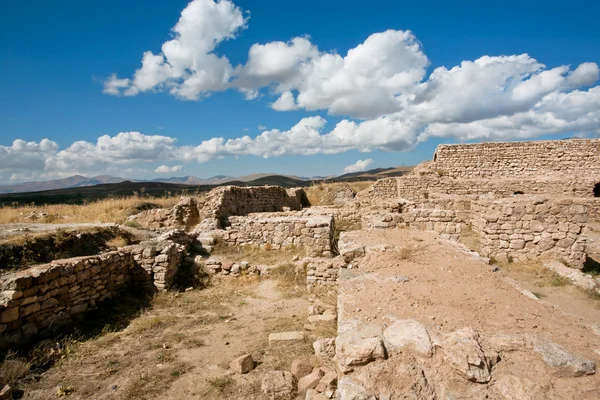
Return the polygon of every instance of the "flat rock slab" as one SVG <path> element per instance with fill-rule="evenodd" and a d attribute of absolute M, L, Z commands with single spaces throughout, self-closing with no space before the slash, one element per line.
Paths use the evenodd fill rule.
<path fill-rule="evenodd" d="M 432 343 L 428 332 L 424 325 L 415 320 L 400 320 L 384 330 L 383 334 L 386 346 L 389 350 L 401 350 L 406 347 L 411 347 L 419 353 L 429 356 L 432 354 Z"/>
<path fill-rule="evenodd" d="M 294 332 L 289 332 L 273 333 L 269 335 L 269 345 L 271 346 L 281 344 L 291 344 L 304 341 L 305 339 L 304 333 L 299 331 L 292 331 Z"/>
<path fill-rule="evenodd" d="M 266 373 L 263 379 L 261 387 L 263 394 L 267 396 L 267 398 L 274 400 L 286 400 L 291 398 L 294 391 L 294 379 L 291 373 L 287 371 L 279 371 L 270 371 Z"/>
<path fill-rule="evenodd" d="M 546 339 L 536 337 L 533 341 L 533 350 L 541 356 L 545 363 L 553 369 L 553 375 L 557 377 L 575 377 L 594 374 L 596 367 L 596 363 L 573 354 L 563 347 Z"/>

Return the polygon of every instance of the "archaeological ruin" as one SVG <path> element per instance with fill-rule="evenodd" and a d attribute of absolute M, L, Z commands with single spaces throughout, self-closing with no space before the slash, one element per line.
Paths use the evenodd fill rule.
<path fill-rule="evenodd" d="M 572 323 L 583 344 L 572 350 L 555 342 L 546 321 L 561 321 L 554 312 L 545 311 L 539 322 L 522 324 L 520 318 L 529 318 L 537 306 L 529 291 L 487 275 L 497 265 L 541 260 L 563 274 L 574 282 L 585 281 L 585 290 L 600 293 L 600 279 L 586 275 L 588 222 L 600 220 L 600 138 L 571 140 L 439 145 L 430 161 L 417 166 L 405 176 L 381 179 L 353 198 L 345 193 L 331 206 L 310 206 L 304 189 L 285 189 L 278 187 L 220 187 L 201 197 L 184 197 L 174 208 L 146 210 L 127 220 L 138 228 L 157 232 L 159 236 L 112 252 L 50 262 L 4 273 L 0 279 L 0 346 L 6 348 L 45 338 L 76 319 L 83 318 L 87 310 L 134 287 L 156 292 L 171 289 L 177 274 L 194 267 L 214 276 L 268 275 L 272 266 L 256 265 L 240 260 L 221 259 L 210 254 L 215 246 L 248 247 L 273 252 L 302 248 L 306 257 L 296 259 L 296 269 L 303 274 L 309 292 L 332 288 L 338 291 L 337 319 L 338 336 L 314 346 L 319 355 L 332 358 L 338 370 L 326 385 L 319 385 L 331 370 L 314 371 L 309 385 L 285 372 L 270 375 L 269 380 L 279 380 L 311 399 L 332 398 L 337 389 L 337 399 L 388 399 L 485 398 L 516 399 L 567 398 L 575 393 L 580 381 L 586 390 L 599 384 L 595 360 L 600 357 L 600 330 L 595 334 L 580 323 Z M 498 287 L 524 296 L 523 312 L 497 298 L 472 305 L 468 292 L 436 303 L 418 290 L 400 307 L 409 307 L 404 315 L 397 315 L 391 307 L 400 292 L 415 282 L 431 282 L 463 263 L 481 266 L 479 280 L 470 285 L 483 293 Z M 506 325 L 467 326 L 440 316 L 430 319 L 429 314 L 450 304 L 471 306 L 474 315 L 486 307 L 510 318 L 517 331 L 506 332 Z M 555 386 L 535 380 L 521 365 L 529 362 L 560 381 Z M 426 258 L 418 265 L 412 252 L 423 241 L 440 247 L 430 248 L 429 258 L 440 264 L 429 264 Z M 459 243 L 466 235 L 476 240 L 477 248 L 468 249 Z M 386 371 L 406 377 L 402 387 L 386 376 Z M 523 376 L 508 372 L 508 364 L 517 363 Z M 262 383 L 265 395 L 277 398 L 270 390 L 274 382 Z M 313 321 L 336 319 L 317 314 Z M 427 279 L 409 274 L 421 270 Z M 547 336 L 533 332 L 541 325 Z"/>

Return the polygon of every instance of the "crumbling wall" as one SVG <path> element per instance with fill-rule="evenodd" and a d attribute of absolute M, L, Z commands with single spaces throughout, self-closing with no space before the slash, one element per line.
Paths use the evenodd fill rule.
<path fill-rule="evenodd" d="M 295 246 L 306 248 L 310 255 L 331 255 L 333 247 L 334 224 L 332 215 L 321 215 L 311 216 L 288 214 L 258 213 L 247 216 L 235 216 L 229 218 L 229 225 L 223 234 L 223 238 L 228 244 L 234 246 L 247 245 L 265 247 L 272 249 L 279 249 L 284 247 Z"/>
<path fill-rule="evenodd" d="M 434 164 L 442 173 L 452 177 L 471 178 L 486 177 L 490 178 L 505 177 L 535 177 L 551 173 L 588 174 L 600 175 L 600 139 L 574 139 L 568 140 L 534 141 L 467 144 L 449 145 L 439 145 L 434 154 Z"/>
<path fill-rule="evenodd" d="M 200 209 L 200 216 L 202 220 L 201 230 L 210 230 L 222 228 L 228 224 L 227 219 L 231 216 L 244 216 L 251 213 L 272 212 L 279 212 L 289 210 L 301 210 L 303 203 L 306 203 L 306 195 L 301 188 L 287 189 L 277 186 L 246 187 L 226 186 L 211 190 L 207 196 L 201 200 Z"/>
<path fill-rule="evenodd" d="M 338 258 L 333 259 L 329 258 L 306 258 L 301 260 L 299 264 L 306 269 L 307 281 L 307 285 L 309 289 L 315 286 L 336 286 L 338 282 L 340 269 L 346 266 L 344 262 Z"/>
<path fill-rule="evenodd" d="M 55 261 L 49 264 L 32 267 L 26 270 L 4 276 L 1 283 L 0 320 L 0 347 L 6 347 L 11 344 L 18 343 L 67 324 L 74 318 L 96 304 L 121 292 L 130 282 L 129 267 L 132 259 L 129 253 L 111 252 L 105 254 L 80 258 Z"/>
<path fill-rule="evenodd" d="M 451 238 L 457 240 L 464 226 L 464 223 L 455 210 L 420 209 L 416 208 L 408 210 L 403 216 L 403 219 L 406 226 L 413 229 L 433 231 L 442 234 L 446 234 Z"/>
<path fill-rule="evenodd" d="M 169 209 L 162 209 L 158 208 L 144 211 L 138 214 L 128 217 L 128 222 L 137 224 L 143 229 L 159 231 L 165 231 L 177 229 L 183 229 L 190 232 L 200 221 L 200 214 L 198 208 L 198 203 L 196 199 L 191 197 L 183 197 L 176 205 Z"/>
<path fill-rule="evenodd" d="M 587 209 L 581 201 L 565 198 L 556 200 L 540 197 L 533 197 L 494 200 L 480 200 L 472 202 L 473 214 L 472 229 L 480 236 L 481 244 L 481 255 L 493 257 L 499 261 L 520 261 L 543 256 L 548 256 L 562 260 L 573 267 L 581 269 L 586 259 L 585 250 L 586 238 L 582 231 L 587 221 Z"/>
<path fill-rule="evenodd" d="M 98 303 L 115 296 L 132 286 L 159 289 L 164 289 L 170 286 L 186 251 L 186 243 L 182 243 L 179 239 L 185 232 L 172 232 L 151 241 L 121 248 L 117 251 L 91 256 L 59 260 L 50 263 L 3 275 L 0 279 L 0 347 L 4 348 L 8 346 L 28 341 L 37 336 L 43 336 L 67 324 Z"/>

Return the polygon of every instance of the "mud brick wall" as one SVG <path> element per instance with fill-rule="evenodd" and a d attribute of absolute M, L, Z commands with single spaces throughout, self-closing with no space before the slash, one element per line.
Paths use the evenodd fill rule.
<path fill-rule="evenodd" d="M 536 176 L 556 172 L 563 172 L 571 174 L 582 173 L 600 175 L 600 139 L 573 139 L 566 140 L 515 142 L 485 143 L 452 145 L 439 145 L 435 152 L 434 159 L 436 166 L 452 177 L 498 177 L 502 176 L 511 177 Z"/>
<path fill-rule="evenodd" d="M 571 266 L 581 269 L 586 259 L 585 251 L 586 239 L 583 230 L 587 222 L 587 209 L 582 200 L 565 198 L 556 200 L 540 197 L 528 197 L 520 199 L 482 200 L 472 202 L 473 216 L 472 229 L 479 234 L 481 242 L 481 255 L 493 257 L 499 261 L 521 261 L 542 256 L 550 256 L 564 261 Z"/>
<path fill-rule="evenodd" d="M 249 245 L 273 249 L 279 249 L 284 247 L 295 246 L 306 248 L 310 255 L 331 255 L 333 243 L 334 227 L 333 216 L 329 215 L 322 216 L 288 215 L 265 213 L 257 213 L 245 217 L 239 216 L 229 217 L 229 225 L 223 235 L 223 239 L 230 245 Z"/>
<path fill-rule="evenodd" d="M 178 232 L 170 232 L 154 240 L 131 246 L 124 247 L 119 250 L 98 255 L 60 260 L 4 275 L 0 278 L 0 348 L 24 343 L 38 336 L 42 337 L 68 324 L 98 303 L 118 295 L 131 286 L 158 289 L 164 289 L 170 286 L 186 251 L 186 246 L 191 240 L 182 241 Z M 175 240 L 163 240 L 168 236 Z"/>

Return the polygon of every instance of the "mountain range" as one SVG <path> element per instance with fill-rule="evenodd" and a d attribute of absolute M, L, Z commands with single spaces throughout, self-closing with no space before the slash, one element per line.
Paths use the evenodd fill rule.
<path fill-rule="evenodd" d="M 277 185 L 285 187 L 306 186 L 320 181 L 335 182 L 373 180 L 385 177 L 402 175 L 410 171 L 413 167 L 396 167 L 394 168 L 381 168 L 336 176 L 324 177 L 302 177 L 265 173 L 252 174 L 240 177 L 233 177 L 220 175 L 205 179 L 192 176 L 161 178 L 150 180 L 128 179 L 104 175 L 89 177 L 77 175 L 62 179 L 43 181 L 37 181 L 8 185 L 0 185 L 1 200 L 33 198 L 53 196 L 80 196 L 103 193 L 125 194 L 135 190 L 151 190 L 159 193 L 163 191 L 200 190 L 209 190 L 213 187 L 224 185 L 250 186 Z"/>

